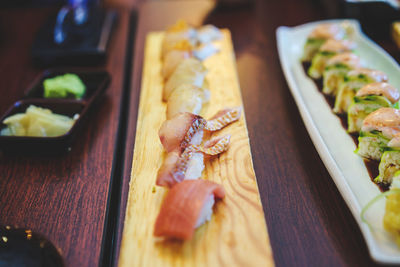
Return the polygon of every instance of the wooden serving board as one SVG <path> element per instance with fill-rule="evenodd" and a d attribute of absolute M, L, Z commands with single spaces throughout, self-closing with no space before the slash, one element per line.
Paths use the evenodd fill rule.
<path fill-rule="evenodd" d="M 160 72 L 162 64 L 160 57 L 161 47 L 164 32 L 149 33 L 146 40 L 141 93 L 137 123 L 137 128 L 128 200 L 119 262 L 119 266 L 262 266 L 273 266 L 274 262 L 254 171 L 244 113 L 239 121 L 227 127 L 214 135 L 232 134 L 229 150 L 213 160 L 206 163 L 202 178 L 222 184 L 226 191 L 225 199 L 216 203 L 211 220 L 197 229 L 191 241 L 165 241 L 153 237 L 154 224 L 167 189 L 155 185 L 157 172 L 166 156 L 158 136 L 158 130 L 166 118 L 166 104 L 161 101 L 163 82 Z M 203 62 L 208 70 L 207 78 L 210 84 L 211 100 L 202 115 L 207 119 L 225 107 L 243 106 L 238 80 L 230 32 L 224 29 L 222 41 L 216 42 L 221 51 Z"/>

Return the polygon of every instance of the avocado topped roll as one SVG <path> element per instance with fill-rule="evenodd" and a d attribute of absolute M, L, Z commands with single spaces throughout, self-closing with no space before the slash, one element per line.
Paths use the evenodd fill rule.
<path fill-rule="evenodd" d="M 373 112 L 368 115 L 363 122 L 361 129 L 360 135 L 358 139 L 359 143 L 356 153 L 365 158 L 379 161 L 383 153 L 387 147 L 388 143 L 396 134 L 400 132 L 400 110 L 392 108 L 381 108 Z"/>
<path fill-rule="evenodd" d="M 353 101 L 349 108 L 348 113 L 348 133 L 355 133 L 360 132 L 363 121 L 367 115 L 378 109 L 382 107 L 389 107 L 398 108 L 398 103 L 400 96 L 399 91 L 394 87 L 387 83 L 373 83 L 367 85 L 363 87 L 358 91 L 353 99 Z"/>
<path fill-rule="evenodd" d="M 365 85 L 376 82 L 387 82 L 388 78 L 386 74 L 380 71 L 364 68 L 360 68 L 348 72 L 343 81 L 339 86 L 339 87 L 333 111 L 336 113 L 346 113 L 357 91 Z"/>
<path fill-rule="evenodd" d="M 351 51 L 356 47 L 355 43 L 347 40 L 336 40 L 330 39 L 325 42 L 320 48 L 320 49 L 312 59 L 311 65 L 307 72 L 309 76 L 315 79 L 321 78 L 323 72 L 325 68 L 327 61 L 334 56 L 341 53 Z"/>
<path fill-rule="evenodd" d="M 340 40 L 345 37 L 345 31 L 342 27 L 337 24 L 325 23 L 327 24 L 320 24 L 312 31 L 308 37 L 304 46 L 304 52 L 303 56 L 302 61 L 307 62 L 311 61 L 320 48 L 325 42 L 325 41 L 329 39 Z"/>
<path fill-rule="evenodd" d="M 322 92 L 326 94 L 336 96 L 338 89 L 338 85 L 343 81 L 346 74 L 350 71 L 357 68 L 361 67 L 360 59 L 357 55 L 347 52 L 336 55 L 329 59 L 326 65 L 323 75 L 323 87 Z"/>
<path fill-rule="evenodd" d="M 391 184 L 396 172 L 400 171 L 400 134 L 396 134 L 394 138 L 390 140 L 381 158 L 381 161 L 379 165 L 379 175 L 373 180 L 377 183 L 381 183 L 389 185 Z"/>

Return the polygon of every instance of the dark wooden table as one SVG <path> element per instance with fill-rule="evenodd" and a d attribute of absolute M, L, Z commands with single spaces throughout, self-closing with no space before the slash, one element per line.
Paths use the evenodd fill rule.
<path fill-rule="evenodd" d="M 139 22 L 135 41 L 126 46 L 129 38 L 135 32 L 129 30 L 129 11 L 120 9 L 120 21 L 115 33 L 107 63 L 99 68 L 106 68 L 111 74 L 113 80 L 104 98 L 69 154 L 53 158 L 11 157 L 7 155 L 0 155 L 0 225 L 7 224 L 30 228 L 45 235 L 61 250 L 68 266 L 86 266 L 109 265 L 109 259 L 116 266 L 121 238 L 136 129 L 136 121 L 142 69 L 144 39 L 147 31 L 162 30 L 177 19 L 183 17 L 195 24 L 212 23 L 219 27 L 229 28 L 232 32 L 254 163 L 276 266 L 374 266 L 359 228 L 318 155 L 305 128 L 281 70 L 276 45 L 275 29 L 281 25 L 293 26 L 315 20 L 337 17 L 342 14 L 337 1 L 288 0 L 274 1 L 254 1 L 238 7 L 220 7 L 209 13 L 209 5 L 203 1 L 156 1 L 143 4 L 139 10 Z M 15 9 L 0 11 L 0 113 L 22 96 L 24 90 L 41 70 L 33 67 L 29 57 L 29 50 L 36 31 L 49 15 L 54 13 L 55 9 Z M 378 41 L 398 60 L 399 55 L 392 42 L 387 39 Z"/>
<path fill-rule="evenodd" d="M 102 258 L 101 252 L 107 220 L 108 197 L 112 181 L 114 158 L 123 92 L 125 61 L 130 11 L 120 9 L 119 14 L 119 22 L 110 45 L 110 53 L 106 64 L 93 69 L 106 69 L 113 78 L 104 96 L 91 114 L 87 124 L 80 133 L 69 154 L 52 157 L 35 157 L 0 155 L 0 225 L 9 225 L 27 228 L 44 235 L 59 248 L 67 266 L 98 266 Z M 14 102 L 22 97 L 24 92 L 37 75 L 41 73 L 42 69 L 34 67 L 31 61 L 30 54 L 32 43 L 37 31 L 49 16 L 57 12 L 58 8 L 30 8 L 28 9 L 5 9 L 0 11 L 0 113 L 4 112 Z"/>

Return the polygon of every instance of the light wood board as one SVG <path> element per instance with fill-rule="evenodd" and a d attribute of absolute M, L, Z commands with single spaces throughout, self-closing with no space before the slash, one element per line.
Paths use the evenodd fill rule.
<path fill-rule="evenodd" d="M 248 266 L 274 266 L 269 239 L 253 166 L 244 112 L 239 121 L 218 132 L 215 136 L 229 133 L 232 137 L 229 150 L 213 160 L 206 163 L 202 178 L 222 184 L 226 191 L 225 199 L 216 203 L 211 221 L 198 228 L 192 240 L 184 242 L 178 241 L 164 241 L 153 237 L 154 224 L 167 189 L 155 186 L 157 172 L 164 159 L 165 155 L 158 136 L 158 130 L 166 118 L 166 104 L 161 101 L 163 82 L 160 71 L 162 64 L 160 59 L 161 45 L 164 35 L 161 31 L 148 34 L 146 42 L 139 111 L 129 193 L 119 262 L 119 266 Z M 207 119 L 225 107 L 243 106 L 238 80 L 234 54 L 229 30 L 223 30 L 223 39 L 215 43 L 222 51 L 203 62 L 208 70 L 207 78 L 210 84 L 211 98 L 210 103 L 202 115 Z"/>

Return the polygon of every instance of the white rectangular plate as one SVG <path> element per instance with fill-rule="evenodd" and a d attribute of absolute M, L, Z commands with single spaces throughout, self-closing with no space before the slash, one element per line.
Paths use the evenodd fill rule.
<path fill-rule="evenodd" d="M 400 66 L 384 50 L 363 34 L 357 21 L 353 20 L 329 20 L 309 23 L 295 27 L 278 27 L 277 34 L 278 50 L 282 68 L 301 115 L 313 142 L 321 158 L 350 209 L 360 228 L 367 243 L 372 258 L 376 261 L 384 263 L 400 263 L 400 252 L 393 238 L 383 229 L 382 220 L 384 213 L 384 201 L 377 202 L 367 213 L 367 219 L 373 227 L 369 227 L 361 221 L 360 214 L 363 207 L 372 199 L 380 193 L 379 189 L 371 180 L 361 157 L 354 153 L 356 147 L 353 141 L 341 124 L 340 120 L 333 112 L 323 96 L 314 83 L 305 73 L 300 61 L 303 51 L 303 47 L 307 37 L 314 27 L 324 22 L 344 23 L 354 29 L 353 39 L 357 44 L 356 54 L 360 56 L 365 66 L 383 71 L 388 75 L 390 84 L 400 89 Z"/>

